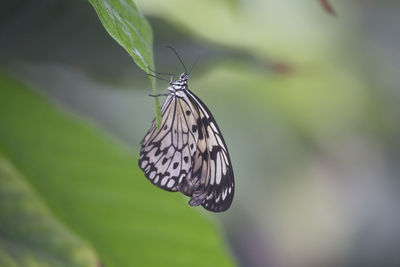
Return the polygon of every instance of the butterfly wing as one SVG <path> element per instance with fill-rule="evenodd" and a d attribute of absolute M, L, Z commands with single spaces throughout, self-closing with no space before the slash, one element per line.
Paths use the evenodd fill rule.
<path fill-rule="evenodd" d="M 185 179 L 190 179 L 192 168 L 192 158 L 195 153 L 198 139 L 198 133 L 193 131 L 193 126 L 197 123 L 195 118 L 196 112 L 190 104 L 190 103 L 170 94 L 167 98 L 162 107 L 162 119 L 161 126 L 158 130 L 154 120 L 151 128 L 142 141 L 142 145 L 139 162 L 139 166 L 144 172 L 146 177 L 155 185 L 167 191 L 178 191 L 178 185 Z"/>
<path fill-rule="evenodd" d="M 155 185 L 167 191 L 179 191 L 184 194 L 191 197 L 189 204 L 193 206 L 201 205 L 209 211 L 220 212 L 227 210 L 231 204 L 235 190 L 233 170 L 226 145 L 216 122 L 211 113 L 201 100 L 188 90 L 181 97 L 173 95 L 168 96 L 162 107 L 162 119 L 161 126 L 158 130 L 154 121 L 150 130 L 143 139 L 139 162 L 139 166 L 144 172 L 146 177 Z"/>
<path fill-rule="evenodd" d="M 227 210 L 230 206 L 232 202 L 235 190 L 234 177 L 232 166 L 228 150 L 222 135 L 216 122 L 213 116 L 205 104 L 196 96 L 192 92 L 188 91 L 188 96 L 193 105 L 197 110 L 198 115 L 197 124 L 200 130 L 198 139 L 197 148 L 193 158 L 193 167 L 191 180 L 200 180 L 200 187 L 193 195 L 189 204 L 194 205 L 200 204 L 207 210 L 215 212 L 221 212 Z"/>

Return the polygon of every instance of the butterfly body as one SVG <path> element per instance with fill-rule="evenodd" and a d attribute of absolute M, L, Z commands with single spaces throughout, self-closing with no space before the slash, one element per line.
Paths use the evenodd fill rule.
<path fill-rule="evenodd" d="M 174 192 L 178 191 L 191 198 L 189 202 L 191 206 L 201 205 L 209 211 L 220 212 L 227 210 L 230 206 L 234 195 L 234 176 L 228 151 L 226 145 L 214 118 L 203 102 L 188 89 L 187 83 L 189 76 L 183 72 L 175 82 L 172 78 L 168 89 L 169 93 L 162 107 L 162 121 L 159 130 L 156 126 L 154 120 L 151 128 L 142 141 L 139 166 L 144 172 L 146 177 L 155 185 L 165 190 Z"/>

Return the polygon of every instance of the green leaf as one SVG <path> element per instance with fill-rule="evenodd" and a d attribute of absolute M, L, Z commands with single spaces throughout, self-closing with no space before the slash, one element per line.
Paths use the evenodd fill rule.
<path fill-rule="evenodd" d="M 234 265 L 213 223 L 197 211 L 203 212 L 202 208 L 191 208 L 180 194 L 167 192 L 157 188 L 148 181 L 137 166 L 137 157 L 89 123 L 74 119 L 57 110 L 39 96 L 13 80 L 0 76 L 0 149 L 25 176 L 59 219 L 72 230 L 91 243 L 98 253 L 100 260 L 106 267 L 115 266 L 230 266 Z"/>
<path fill-rule="evenodd" d="M 97 13 L 100 20 L 107 31 L 120 45 L 124 47 L 134 60 L 139 67 L 146 72 L 148 72 L 148 67 L 154 68 L 152 47 L 153 37 L 151 26 L 142 14 L 137 9 L 133 1 L 117 0 L 89 0 Z"/>
<path fill-rule="evenodd" d="M 151 27 L 147 20 L 139 11 L 132 0 L 89 0 L 96 12 L 105 29 L 131 56 L 139 67 L 147 73 L 149 73 L 149 67 L 154 70 L 153 49 L 153 35 Z M 156 123 L 159 128 L 161 121 L 161 114 L 159 102 L 157 97 L 155 97 Z M 156 80 L 151 76 L 149 76 L 154 95 L 156 95 Z"/>
<path fill-rule="evenodd" d="M 25 180 L 2 154 L 0 154 L 0 266 L 98 266 L 97 257 L 91 248 L 73 234 L 53 216 L 31 188 L 26 184 Z"/>

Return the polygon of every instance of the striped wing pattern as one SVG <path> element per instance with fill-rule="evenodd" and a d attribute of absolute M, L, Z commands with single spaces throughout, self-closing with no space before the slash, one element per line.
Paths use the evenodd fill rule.
<path fill-rule="evenodd" d="M 141 142 L 141 148 L 139 166 L 144 172 L 146 177 L 155 185 L 167 191 L 178 191 L 190 197 L 189 205 L 194 206 L 202 205 L 208 211 L 219 212 L 227 210 L 230 206 L 233 199 L 235 188 L 233 170 L 227 148 L 218 126 L 209 110 L 200 99 L 184 86 L 184 90 L 179 90 L 179 94 L 173 91 L 167 98 L 162 107 L 162 119 L 161 126 L 158 130 L 154 120 L 149 131 Z"/>

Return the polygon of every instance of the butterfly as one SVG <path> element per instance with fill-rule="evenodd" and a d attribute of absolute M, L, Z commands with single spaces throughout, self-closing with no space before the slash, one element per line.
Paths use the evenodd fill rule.
<path fill-rule="evenodd" d="M 154 119 L 150 129 L 141 143 L 139 166 L 143 171 L 148 180 L 158 187 L 168 191 L 179 192 L 190 197 L 189 205 L 194 206 L 202 205 L 207 210 L 214 212 L 223 212 L 229 208 L 233 199 L 235 188 L 233 169 L 227 147 L 215 119 L 205 104 L 187 88 L 189 76 L 185 70 L 175 82 L 172 75 L 168 89 L 169 93 L 161 109 L 161 125 L 158 129 Z"/>

